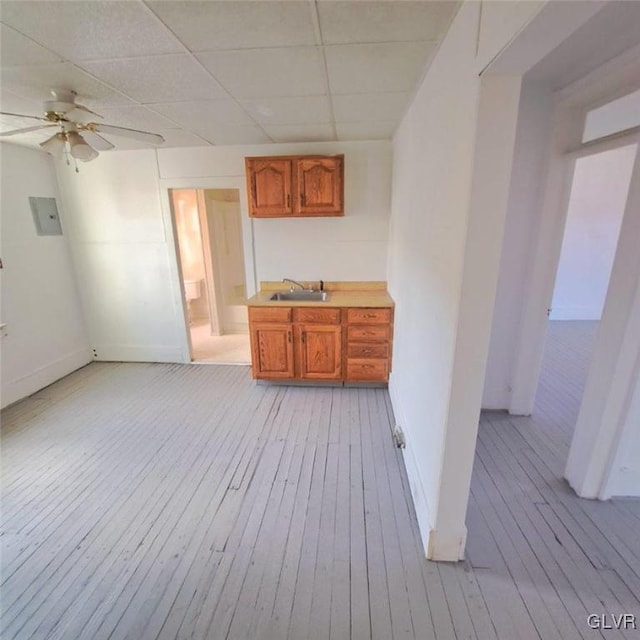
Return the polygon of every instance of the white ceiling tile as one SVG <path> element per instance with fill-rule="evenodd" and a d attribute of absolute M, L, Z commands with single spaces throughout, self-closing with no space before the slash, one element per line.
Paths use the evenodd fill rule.
<path fill-rule="evenodd" d="M 313 7 L 307 0 L 282 2 L 248 2 L 210 1 L 190 1 L 186 11 L 184 1 L 161 1 L 148 3 L 150 7 L 160 18 L 182 41 L 191 51 L 211 51 L 215 50 L 310 45 L 316 44 L 311 13 Z"/>
<path fill-rule="evenodd" d="M 3 67 L 10 66 L 53 63 L 62 61 L 61 57 L 36 43 L 18 32 L 3 24 L 0 24 L 0 63 Z"/>
<path fill-rule="evenodd" d="M 155 132 L 161 129 L 175 129 L 179 126 L 168 119 L 143 106 L 132 106 L 130 107 L 106 108 L 100 110 L 101 119 L 91 118 L 95 121 L 117 126 Z"/>
<path fill-rule="evenodd" d="M 178 124 L 194 130 L 206 130 L 210 123 L 254 125 L 254 122 L 240 106 L 231 99 L 225 100 L 179 102 L 150 105 L 152 108 Z"/>
<path fill-rule="evenodd" d="M 332 141 L 336 139 L 332 124 L 294 124 L 292 125 L 265 125 L 264 129 L 275 142 L 300 142 L 323 141 Z"/>
<path fill-rule="evenodd" d="M 153 132 L 164 136 L 165 142 L 161 145 L 154 145 L 133 139 L 110 134 L 101 134 L 115 145 L 115 150 L 130 150 L 150 148 L 160 148 L 206 146 L 210 146 L 208 142 L 192 133 L 180 130 L 172 129 L 160 129 Z"/>
<path fill-rule="evenodd" d="M 297 96 L 322 95 L 325 91 L 324 69 L 320 52 L 317 47 L 294 47 L 288 48 L 256 49 L 240 51 L 230 51 L 198 54 L 198 59 L 209 69 L 222 85 L 238 98 Z"/>
<path fill-rule="evenodd" d="M 333 94 L 344 94 L 411 91 L 420 78 L 428 56 L 434 48 L 433 44 L 426 42 L 407 42 L 403 43 L 389 43 L 325 46 L 325 54 L 328 70 L 330 87 Z"/>
<path fill-rule="evenodd" d="M 142 3 L 125 0 L 99 1 L 80 0 L 71 2 L 31 1 L 4 1 L 2 3 L 2 21 L 55 52 L 71 60 L 91 60 L 95 59 L 150 55 L 183 51 L 183 47 L 177 39 Z"/>
<path fill-rule="evenodd" d="M 459 6 L 458 2 L 448 1 L 380 1 L 352 2 L 323 0 L 317 3 L 323 44 L 330 44 L 429 40 L 441 37 Z"/>
<path fill-rule="evenodd" d="M 226 98 L 227 95 L 217 82 L 187 54 L 173 54 L 169 55 L 121 59 L 83 63 L 82 67 L 100 79 L 140 102 L 145 103 L 153 103 L 188 100 Z"/>
<path fill-rule="evenodd" d="M 165 142 L 160 148 L 179 147 L 208 146 L 208 142 L 202 138 L 192 133 L 181 130 L 163 130 L 159 132 L 165 138 Z"/>
<path fill-rule="evenodd" d="M 98 106 L 107 105 L 120 105 L 131 104 L 131 100 L 100 82 L 70 63 L 59 63 L 55 64 L 5 68 L 2 72 L 2 87 L 24 98 L 40 101 L 51 99 L 50 88 L 73 90 L 78 94 L 78 102 L 96 110 Z"/>
<path fill-rule="evenodd" d="M 390 139 L 398 125 L 398 121 L 382 121 L 380 122 L 360 122 L 336 123 L 336 128 L 339 140 L 343 141 L 352 140 L 367 140 Z"/>
<path fill-rule="evenodd" d="M 216 145 L 258 144 L 268 143 L 272 141 L 259 126 L 251 126 L 232 124 L 212 124 L 208 135 L 204 137 L 212 143 Z"/>
<path fill-rule="evenodd" d="M 257 121 L 266 125 L 318 123 L 327 123 L 331 121 L 330 108 L 327 96 L 310 96 L 306 97 L 268 98 L 262 98 L 242 101 L 245 107 Z"/>
<path fill-rule="evenodd" d="M 0 111 L 37 116 L 43 116 L 44 111 L 42 101 L 23 98 L 3 88 L 0 94 Z"/>
<path fill-rule="evenodd" d="M 397 93 L 381 93 L 346 95 L 336 95 L 332 97 L 335 120 L 341 122 L 374 121 L 399 121 L 407 106 L 411 94 L 403 92 Z"/>

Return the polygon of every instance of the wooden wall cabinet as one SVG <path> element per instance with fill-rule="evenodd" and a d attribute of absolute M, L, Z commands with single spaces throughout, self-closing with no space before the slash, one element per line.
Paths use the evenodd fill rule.
<path fill-rule="evenodd" d="M 344 216 L 344 155 L 333 156 L 245 157 L 249 210 L 250 217 L 273 217 Z"/>
<path fill-rule="evenodd" d="M 253 375 L 255 379 L 276 380 L 305 380 L 357 382 L 387 382 L 391 366 L 393 309 L 388 308 L 250 307 L 249 312 Z"/>

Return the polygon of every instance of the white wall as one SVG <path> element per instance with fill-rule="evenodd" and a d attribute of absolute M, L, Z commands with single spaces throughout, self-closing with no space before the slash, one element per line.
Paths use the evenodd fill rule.
<path fill-rule="evenodd" d="M 173 272 L 171 257 L 175 255 L 172 235 L 165 226 L 161 212 L 156 155 L 154 150 L 104 152 L 96 161 L 80 165 L 80 172 L 76 173 L 61 161 L 56 166 L 58 179 L 67 217 L 69 236 L 75 262 L 90 340 L 98 360 L 147 361 L 183 361 L 188 359 L 184 342 L 184 322 L 177 272 Z"/>
<path fill-rule="evenodd" d="M 345 154 L 345 216 L 332 218 L 268 219 L 253 219 L 254 244 L 257 280 L 279 280 L 286 277 L 302 280 L 386 280 L 386 270 L 391 174 L 391 146 L 388 142 L 311 143 L 158 150 L 160 174 L 162 180 L 191 179 L 196 187 L 200 177 L 219 178 L 245 177 L 244 156 L 300 154 Z"/>
<path fill-rule="evenodd" d="M 92 360 L 69 250 L 66 223 L 61 236 L 37 236 L 28 200 L 29 196 L 55 197 L 64 223 L 64 211 L 57 192 L 54 170 L 49 156 L 42 152 L 4 143 L 0 145 L 2 186 L 1 193 L 2 228 L 1 253 L 4 268 L 0 271 L 2 295 L 0 322 L 8 324 L 0 343 L 2 354 L 1 398 L 3 407 L 33 393 Z"/>
<path fill-rule="evenodd" d="M 578 159 L 576 164 L 568 209 L 567 219 L 553 297 L 551 320 L 600 320 L 604 304 L 626 202 L 636 149 L 635 144 Z"/>
<path fill-rule="evenodd" d="M 605 491 L 605 497 L 614 496 L 640 496 L 640 430 L 638 426 L 640 422 L 640 362 L 635 373 L 636 382 L 631 389 L 631 396 L 628 410 L 609 475 Z"/>
<path fill-rule="evenodd" d="M 476 55 L 480 5 L 466 2 L 459 11 L 394 139 L 394 155 L 391 232 L 389 254 L 389 286 L 396 303 L 394 346 L 394 369 L 389 383 L 396 418 L 407 436 L 405 459 L 423 540 L 428 556 L 435 559 L 458 559 L 464 546 L 464 510 L 469 487 L 456 486 L 462 497 L 456 500 L 456 510 L 462 502 L 462 518 L 438 535 L 440 497 L 448 491 L 449 476 L 443 477 L 445 449 L 452 453 L 456 443 L 446 441 L 454 383 L 453 379 L 471 199 L 474 153 L 480 85 L 479 73 L 540 6 L 522 3 L 518 13 L 508 6 L 509 28 L 500 19 L 500 3 L 492 4 L 491 14 L 481 24 L 482 55 Z M 479 397 L 475 423 L 460 425 L 473 453 Z M 463 486 L 471 468 L 465 459 Z M 478 379 L 482 380 L 483 358 L 479 356 L 480 372 Z M 461 360 L 456 366 L 460 374 L 464 367 Z M 455 392 L 462 393 L 462 385 Z"/>
<path fill-rule="evenodd" d="M 345 217 L 339 218 L 249 220 L 246 216 L 246 193 L 241 193 L 244 223 L 249 232 L 249 241 L 245 235 L 245 253 L 254 258 L 257 280 L 300 279 L 385 280 L 390 192 L 391 150 L 389 142 L 353 142 L 247 146 L 107 152 L 91 163 L 81 165 L 78 175 L 63 163 L 57 165 L 58 177 L 67 212 L 72 245 L 91 342 L 100 360 L 189 361 L 188 348 L 171 221 L 168 212 L 167 187 L 244 188 L 244 156 L 253 155 L 304 154 L 309 153 L 345 153 Z M 247 272 L 249 295 L 253 286 L 253 273 Z M 248 244 L 253 233 L 254 249 Z"/>
<path fill-rule="evenodd" d="M 551 134 L 553 107 L 550 92 L 536 84 L 524 80 L 522 87 L 508 207 L 509 213 L 506 218 L 489 354 L 486 371 L 482 407 L 488 409 L 505 409 L 509 407 L 515 354 L 519 336 L 529 264 L 534 258 L 532 238 L 536 235 L 539 209 L 542 201 L 542 187 Z"/>

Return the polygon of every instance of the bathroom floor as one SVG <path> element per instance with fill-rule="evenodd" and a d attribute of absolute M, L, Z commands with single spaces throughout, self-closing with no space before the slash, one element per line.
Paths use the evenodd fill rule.
<path fill-rule="evenodd" d="M 210 325 L 206 319 L 192 321 L 190 328 L 192 347 L 192 361 L 202 363 L 231 364 L 250 364 L 251 360 L 249 334 L 231 334 L 219 336 L 210 336 Z"/>

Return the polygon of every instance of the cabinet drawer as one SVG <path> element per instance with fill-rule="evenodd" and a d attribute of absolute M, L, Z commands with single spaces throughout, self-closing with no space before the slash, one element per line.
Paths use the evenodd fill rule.
<path fill-rule="evenodd" d="M 347 357 L 359 359 L 382 358 L 386 359 L 389 355 L 389 345 L 386 343 L 348 343 L 347 350 Z"/>
<path fill-rule="evenodd" d="M 347 320 L 349 324 L 372 324 L 389 323 L 391 319 L 391 310 L 388 308 L 350 308 L 347 312 Z"/>
<path fill-rule="evenodd" d="M 357 359 L 349 358 L 347 361 L 347 375 L 346 379 L 349 381 L 387 381 L 388 377 L 388 360 L 384 359 Z"/>
<path fill-rule="evenodd" d="M 313 323 L 330 324 L 340 324 L 341 310 L 333 308 L 320 308 L 310 307 L 308 308 L 294 308 L 293 313 L 294 321 L 297 322 Z"/>
<path fill-rule="evenodd" d="M 390 327 L 387 325 L 373 325 L 369 326 L 348 326 L 347 330 L 348 342 L 377 342 L 388 341 L 390 337 Z"/>
<path fill-rule="evenodd" d="M 279 307 L 249 307 L 249 318 L 250 322 L 291 322 L 292 311 L 291 308 Z"/>

